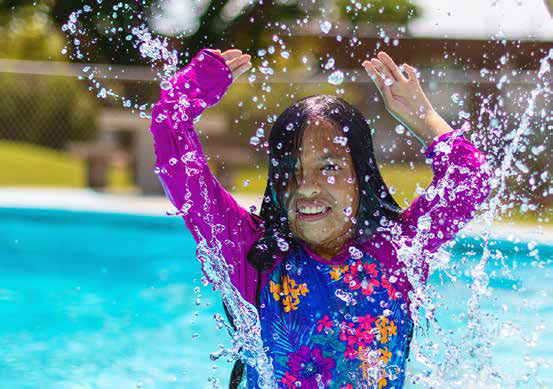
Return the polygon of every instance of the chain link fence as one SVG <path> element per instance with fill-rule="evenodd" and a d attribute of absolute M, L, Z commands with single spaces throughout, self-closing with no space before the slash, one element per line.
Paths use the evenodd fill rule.
<path fill-rule="evenodd" d="M 81 178 L 68 184 L 65 175 L 48 166 L 34 166 L 41 172 L 34 174 L 24 167 L 10 179 L 0 180 L 0 186 L 34 186 L 32 177 L 53 175 L 48 186 L 109 186 L 109 169 L 116 169 L 120 187 L 132 188 L 138 186 L 143 193 L 163 194 L 153 173 L 154 155 L 148 120 L 139 117 L 138 113 L 122 107 L 120 99 L 97 98 L 98 91 L 83 72 L 83 65 L 0 60 L 0 143 L 5 157 L 13 159 L 6 166 L 30 151 L 24 147 L 31 145 L 72 156 L 73 164 L 80 164 Z M 197 128 L 218 179 L 230 190 L 251 190 L 237 183 L 239 169 L 259 167 L 257 173 L 264 171 L 267 149 L 250 145 L 249 140 L 260 126 L 265 125 L 265 134 L 269 133 L 267 118 L 276 115 L 295 100 L 308 95 L 320 93 L 336 93 L 336 87 L 328 84 L 324 76 L 296 77 L 290 75 L 283 79 L 276 78 L 265 84 L 260 78 L 252 84 L 245 79 L 237 83 L 221 103 L 204 114 Z M 474 133 L 480 133 L 483 145 L 492 156 L 497 167 L 503 159 L 502 151 L 510 141 L 505 136 L 520 123 L 520 117 L 527 110 L 530 91 L 536 87 L 536 72 L 511 73 L 499 90 L 495 82 L 485 81 L 478 72 L 449 71 L 440 77 L 431 69 L 422 69 L 421 74 L 425 91 L 440 114 L 456 128 L 468 119 Z M 397 123 L 387 114 L 376 90 L 369 80 L 350 82 L 345 81 L 339 95 L 362 110 L 375 130 L 374 136 L 376 157 L 384 165 L 406 166 L 424 162 L 415 141 L 393 131 Z M 510 185 L 531 202 L 548 206 L 550 199 L 549 186 L 541 184 L 537 191 L 534 183 L 550 171 L 551 161 L 551 117 L 550 101 L 538 95 L 536 102 L 537 111 L 528 118 L 529 131 L 527 150 L 517 150 L 518 169 L 525 173 L 511 180 Z M 159 87 L 150 68 L 95 65 L 97 76 L 103 87 L 131 100 L 138 105 L 154 103 L 159 96 Z M 497 115 L 482 114 L 482 106 L 491 109 L 500 107 Z M 502 128 L 492 136 L 486 135 L 495 121 Z M 459 111 L 465 111 L 468 116 L 460 118 Z M 260 183 L 266 179 L 258 173 Z M 38 187 L 45 181 L 35 180 Z M 12 154 L 4 152 L 9 145 Z M 502 75 L 498 73 L 495 79 L 500 80 Z"/>

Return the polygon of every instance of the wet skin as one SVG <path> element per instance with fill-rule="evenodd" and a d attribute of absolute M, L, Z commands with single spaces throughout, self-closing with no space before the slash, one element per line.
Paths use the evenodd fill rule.
<path fill-rule="evenodd" d="M 358 185 L 352 160 L 348 147 L 334 142 L 336 136 L 344 137 L 344 133 L 331 122 L 320 119 L 312 119 L 304 133 L 300 152 L 301 156 L 296 165 L 296 173 L 297 187 L 290 186 L 287 194 L 289 198 L 288 209 L 289 227 L 294 235 L 305 242 L 309 248 L 322 257 L 329 260 L 341 250 L 344 244 L 354 233 L 354 224 L 351 219 L 356 216 L 359 205 Z M 309 208 L 321 208 L 325 210 L 316 214 L 307 214 Z M 349 208 L 352 212 L 345 212 Z"/>

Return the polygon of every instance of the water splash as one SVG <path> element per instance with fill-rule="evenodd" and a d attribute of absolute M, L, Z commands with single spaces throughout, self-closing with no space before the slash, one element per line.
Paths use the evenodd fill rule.
<path fill-rule="evenodd" d="M 553 49 L 541 60 L 535 87 L 526 100 L 527 106 L 516 127 L 509 131 L 501 125 L 503 103 L 486 107 L 486 100 L 480 108 L 479 124 L 487 114 L 491 118 L 488 133 L 481 137 L 474 136 L 470 139 L 487 154 L 494 156 L 504 155 L 499 164 L 495 167 L 492 182 L 492 195 L 482 207 L 485 211 L 482 217 L 486 227 L 482 235 L 483 253 L 478 262 L 469 269 L 472 290 L 466 309 L 467 324 L 466 333 L 460 341 L 444 331 L 436 320 L 435 312 L 443 303 L 433 287 L 425 283 L 424 274 L 418 270 L 426 260 L 431 264 L 430 272 L 448 272 L 451 268 L 448 252 L 444 249 L 429 258 L 423 252 L 431 225 L 428 217 L 419 217 L 417 233 L 410 244 L 400 239 L 401 231 L 393 231 L 398 251 L 398 258 L 406 264 L 408 278 L 414 287 L 410 297 L 416 329 L 422 333 L 434 332 L 440 342 L 415 339 L 412 343 L 412 350 L 415 360 L 424 367 L 424 372 L 413 375 L 412 382 L 420 386 L 448 387 L 473 386 L 499 387 L 515 380 L 500 376 L 493 364 L 490 341 L 498 327 L 504 334 L 514 330 L 512 326 L 507 326 L 495 319 L 488 323 L 482 321 L 481 301 L 490 295 L 489 276 L 486 267 L 491 258 L 500 258 L 505 272 L 510 272 L 502 254 L 495 252 L 489 247 L 494 220 L 512 208 L 513 199 L 509 197 L 508 184 L 510 179 L 524 179 L 533 172 L 521 155 L 527 149 L 536 157 L 545 152 L 546 145 L 531 145 L 531 136 L 535 130 L 531 125 L 531 119 L 539 116 L 548 124 L 551 120 L 551 113 L 547 111 L 547 105 L 540 110 L 538 103 L 539 97 L 549 102 L 551 65 Z M 222 257 L 221 242 L 208 242 L 202 238 L 198 246 L 198 257 L 202 263 L 202 270 L 207 279 L 220 291 L 231 314 L 235 319 L 236 330 L 230 327 L 220 315 L 215 318 L 219 326 L 227 329 L 233 344 L 232 349 L 221 349 L 211 354 L 213 360 L 225 356 L 234 359 L 239 358 L 260 370 L 260 387 L 274 387 L 270 361 L 264 352 L 260 334 L 259 319 L 254 307 L 243 301 L 230 282 L 228 274 L 231 270 Z M 170 78 L 177 72 L 178 54 L 168 49 L 167 40 L 152 35 L 144 24 L 131 27 L 124 39 L 133 42 L 141 54 L 155 69 L 162 89 L 171 89 Z M 120 100 L 123 107 L 137 109 L 142 117 L 149 119 L 146 111 L 152 106 L 136 102 L 119 95 L 98 81 L 99 75 L 94 66 L 86 65 L 83 69 L 83 73 L 96 91 L 98 98 Z M 82 37 L 86 32 L 78 30 L 79 17 L 93 17 L 93 6 L 86 6 L 72 14 L 63 28 L 73 46 L 72 59 L 85 60 Z M 258 56 L 265 58 L 259 71 L 266 81 L 275 72 L 269 59 L 276 51 L 273 45 L 267 49 L 260 49 Z M 443 186 L 431 187 L 424 195 L 451 201 L 444 195 L 448 180 L 446 175 Z M 535 187 L 546 186 L 549 175 L 547 171 L 527 180 Z M 496 91 L 505 91 L 511 82 L 508 74 L 503 74 L 495 80 Z M 344 73 L 336 70 L 328 78 L 328 83 L 339 86 L 344 80 Z M 464 97 L 457 93 L 451 96 L 451 101 L 459 107 L 464 106 Z M 257 133 L 249 142 L 258 147 L 265 133 Z M 355 300 L 346 292 L 340 293 L 338 297 L 351 305 Z M 328 35 L 333 25 L 326 21 L 320 24 L 321 31 Z M 326 71 L 335 68 L 334 58 L 330 58 L 323 67 Z M 177 214 L 186 215 L 193 205 L 187 202 Z M 292 52 L 281 47 L 280 57 L 289 59 Z M 480 69 L 481 77 L 495 77 L 486 69 Z M 461 111 L 459 117 L 460 122 L 470 117 L 469 112 Z M 501 65 L 509 65 L 509 57 L 507 53 L 500 60 Z M 394 130 L 400 135 L 404 133 L 404 127 L 400 125 Z M 345 146 L 344 137 L 339 137 L 336 142 Z M 458 188 L 452 192 L 453 196 L 465 189 Z M 381 29 L 381 38 L 390 39 Z M 272 41 L 282 43 L 277 35 Z M 256 81 L 256 76 L 252 74 L 250 82 Z M 302 61 L 305 65 L 309 61 L 305 56 Z M 461 167 L 452 167 L 448 174 Z M 526 204 L 527 209 L 531 209 L 532 204 Z M 269 89 L 263 83 L 264 91 Z M 289 249 L 283 245 L 282 251 Z M 391 85 L 392 79 L 385 82 Z M 120 15 L 125 9 L 117 11 Z"/>

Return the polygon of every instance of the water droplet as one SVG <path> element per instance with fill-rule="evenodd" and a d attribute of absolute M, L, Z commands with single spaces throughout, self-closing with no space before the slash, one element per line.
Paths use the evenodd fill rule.
<path fill-rule="evenodd" d="M 351 246 L 348 251 L 353 259 L 360 259 L 363 257 L 363 253 L 357 248 L 353 246 Z"/>
<path fill-rule="evenodd" d="M 468 119 L 470 118 L 470 114 L 469 112 L 461 111 L 460 111 L 458 115 L 459 117 L 459 119 Z"/>
<path fill-rule="evenodd" d="M 538 155 L 542 153 L 545 149 L 545 147 L 542 143 L 542 145 L 532 147 L 531 150 L 532 153 L 537 156 Z"/>
<path fill-rule="evenodd" d="M 320 27 L 321 31 L 325 34 L 328 34 L 332 27 L 332 24 L 328 21 L 323 21 L 320 23 Z"/>
<path fill-rule="evenodd" d="M 282 57 L 286 59 L 290 58 L 289 57 L 289 52 L 285 51 L 282 51 L 281 54 Z"/>
<path fill-rule="evenodd" d="M 334 184 L 335 182 L 335 178 L 334 176 L 331 176 L 327 177 L 327 182 L 330 184 Z"/>
<path fill-rule="evenodd" d="M 342 146 L 346 146 L 348 138 L 347 137 L 339 136 L 335 136 L 333 142 Z"/>
<path fill-rule="evenodd" d="M 327 62 L 324 66 L 325 67 L 323 68 L 327 70 L 333 68 L 335 63 L 335 60 L 331 57 L 330 57 Z"/>
<path fill-rule="evenodd" d="M 289 244 L 284 239 L 280 238 L 277 241 L 278 246 L 281 251 L 283 252 L 287 252 L 289 249 Z"/>
<path fill-rule="evenodd" d="M 328 83 L 332 84 L 333 85 L 341 85 L 344 79 L 344 75 L 342 71 L 336 70 L 338 71 L 333 72 L 328 78 Z"/>
<path fill-rule="evenodd" d="M 462 98 L 460 94 L 459 93 L 455 93 L 451 95 L 451 100 L 456 104 L 460 106 L 464 103 Z"/>
<path fill-rule="evenodd" d="M 398 134 L 404 134 L 405 132 L 405 128 L 404 126 L 400 124 L 395 127 L 395 132 Z"/>
<path fill-rule="evenodd" d="M 253 135 L 250 139 L 250 144 L 256 146 L 260 143 L 260 139 L 258 137 L 254 136 Z"/>
<path fill-rule="evenodd" d="M 431 226 L 432 221 L 430 216 L 426 214 L 420 216 L 417 223 L 417 227 L 421 230 L 429 230 Z"/>
<path fill-rule="evenodd" d="M 264 129 L 262 128 L 258 128 L 256 132 L 256 136 L 260 138 L 263 137 L 264 137 Z"/>
<path fill-rule="evenodd" d="M 165 80 L 160 83 L 160 85 L 161 89 L 166 90 L 168 90 L 172 89 L 172 85 L 170 81 L 166 80 Z"/>
<path fill-rule="evenodd" d="M 516 161 L 515 164 L 516 167 L 524 173 L 528 173 L 529 172 L 529 168 L 522 162 L 520 161 Z"/>

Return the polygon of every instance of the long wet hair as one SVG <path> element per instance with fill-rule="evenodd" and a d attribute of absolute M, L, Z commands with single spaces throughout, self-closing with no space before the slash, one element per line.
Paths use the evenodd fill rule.
<path fill-rule="evenodd" d="M 352 215 L 355 219 L 355 240 L 361 241 L 369 238 L 378 225 L 384 221 L 394 221 L 400 216 L 401 209 L 390 193 L 380 173 L 374 155 L 371 132 L 366 120 L 360 111 L 339 97 L 328 95 L 317 95 L 301 99 L 286 109 L 276 120 L 271 130 L 269 138 L 269 161 L 268 180 L 260 213 L 260 219 L 254 218 L 265 226 L 265 234 L 251 247 L 247 260 L 259 269 L 268 269 L 273 265 L 278 255 L 286 256 L 288 251 L 298 248 L 299 243 L 289 228 L 286 189 L 287 185 L 298 185 L 295 181 L 295 164 L 301 154 L 300 149 L 304 132 L 308 125 L 316 120 L 324 120 L 333 123 L 341 133 L 340 136 L 347 138 L 346 146 L 350 151 L 358 184 L 359 204 L 357 215 Z"/>

